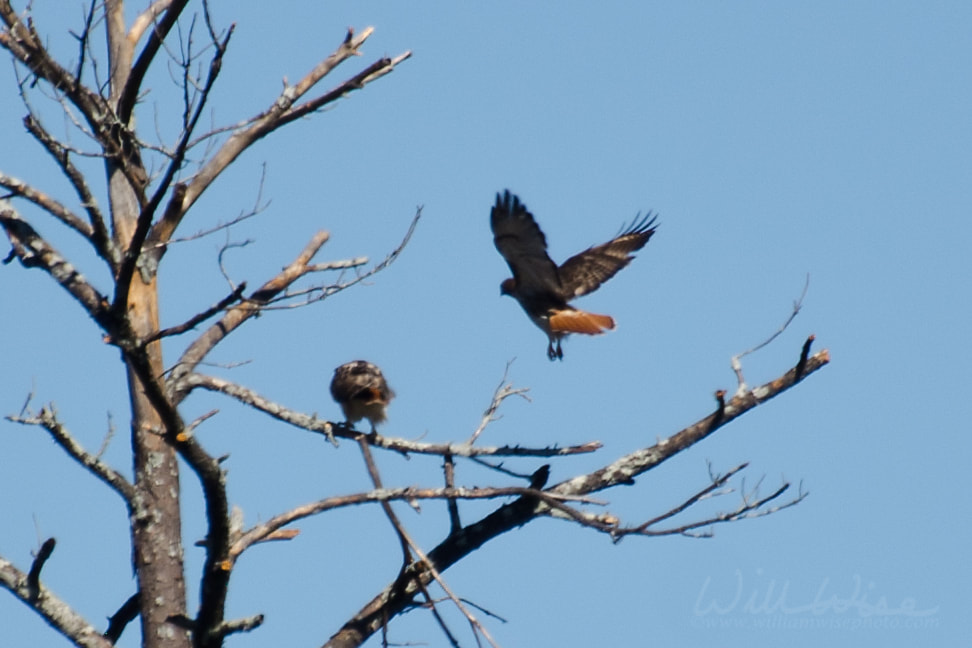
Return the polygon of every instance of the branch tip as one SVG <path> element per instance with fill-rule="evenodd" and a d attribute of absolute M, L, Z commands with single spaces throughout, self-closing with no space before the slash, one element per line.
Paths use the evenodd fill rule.
<path fill-rule="evenodd" d="M 799 359 L 795 369 L 796 376 L 799 378 L 804 372 L 808 358 L 811 346 L 815 339 L 815 335 L 810 334 L 803 345 Z"/>
<path fill-rule="evenodd" d="M 50 536 L 42 545 L 38 551 L 27 576 L 27 586 L 35 598 L 39 593 L 40 582 L 39 584 L 40 573 L 44 565 L 51 555 L 55 547 L 56 543 L 56 539 Z"/>

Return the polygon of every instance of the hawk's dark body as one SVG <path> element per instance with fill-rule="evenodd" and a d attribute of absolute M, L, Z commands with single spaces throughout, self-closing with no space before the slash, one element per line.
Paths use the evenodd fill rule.
<path fill-rule="evenodd" d="M 650 212 L 644 218 L 638 219 L 613 239 L 601 245 L 595 246 L 571 257 L 558 267 L 547 253 L 546 238 L 533 216 L 519 199 L 507 190 L 497 195 L 490 219 L 495 245 L 514 275 L 501 284 L 501 293 L 513 296 L 536 325 L 548 335 L 548 355 L 549 359 L 562 358 L 561 339 L 570 333 L 600 334 L 615 327 L 613 318 L 579 310 L 569 305 L 569 301 L 594 291 L 634 259 L 631 253 L 642 248 L 656 231 L 655 219 Z"/>

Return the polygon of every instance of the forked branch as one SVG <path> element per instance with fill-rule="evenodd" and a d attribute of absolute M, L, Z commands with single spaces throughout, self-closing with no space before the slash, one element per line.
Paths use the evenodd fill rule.
<path fill-rule="evenodd" d="M 93 626 L 70 606 L 39 582 L 36 589 L 30 587 L 30 577 L 4 558 L 0 556 L 0 587 L 8 590 L 17 598 L 32 608 L 56 630 L 74 644 L 83 648 L 112 648 L 113 644 L 107 639 Z"/>
<path fill-rule="evenodd" d="M 47 273 L 72 296 L 101 327 L 107 335 L 112 333 L 113 323 L 108 307 L 107 299 L 101 294 L 75 269 L 73 265 L 36 232 L 32 226 L 21 218 L 17 212 L 4 201 L 0 201 L 0 224 L 12 245 L 12 250 L 3 262 L 17 258 L 25 268 L 39 268 Z"/>
<path fill-rule="evenodd" d="M 232 542 L 229 552 L 230 559 L 234 561 L 245 551 L 255 544 L 276 538 L 287 539 L 293 536 L 281 536 L 275 535 L 286 526 L 303 519 L 336 509 L 365 504 L 400 501 L 409 502 L 427 500 L 484 500 L 527 496 L 546 501 L 552 507 L 566 506 L 567 501 L 588 504 L 598 504 L 590 498 L 555 495 L 529 487 L 510 486 L 508 487 L 444 488 L 398 487 L 381 488 L 363 492 L 331 497 L 299 506 L 271 518 L 243 532 Z"/>
<path fill-rule="evenodd" d="M 327 436 L 355 440 L 360 436 L 360 432 L 343 424 L 318 419 L 316 415 L 309 415 L 288 408 L 264 397 L 252 390 L 222 378 L 195 373 L 183 377 L 178 386 L 181 393 L 196 388 L 202 388 L 224 394 L 255 408 L 281 421 L 300 428 Z M 444 456 L 479 457 L 486 456 L 553 457 L 593 452 L 601 447 L 601 443 L 596 441 L 572 446 L 555 446 L 543 448 L 534 448 L 518 446 L 474 446 L 467 443 L 430 443 L 380 435 L 374 433 L 366 435 L 366 440 L 371 446 L 406 454 L 412 453 Z"/>
<path fill-rule="evenodd" d="M 92 229 L 87 223 L 62 204 L 50 196 L 23 181 L 0 172 L 0 187 L 8 188 L 10 197 L 21 197 L 33 203 L 72 229 L 79 233 L 86 239 L 91 240 L 92 234 Z"/>
<path fill-rule="evenodd" d="M 106 464 L 96 455 L 91 454 L 75 439 L 57 418 L 56 410 L 52 406 L 43 406 L 38 414 L 26 410 L 19 415 L 11 415 L 4 417 L 9 421 L 25 425 L 39 426 L 45 429 L 56 443 L 61 446 L 67 454 L 120 495 L 128 506 L 132 505 L 134 493 L 133 487 L 122 475 Z"/>
<path fill-rule="evenodd" d="M 329 238 L 329 232 L 319 231 L 296 258 L 277 275 L 265 283 L 242 301 L 229 309 L 217 322 L 205 330 L 184 352 L 172 370 L 167 381 L 167 390 L 174 395 L 176 403 L 181 402 L 193 386 L 185 382 L 186 378 L 221 341 L 247 321 L 282 299 L 290 299 L 296 295 L 289 290 L 295 282 L 309 274 L 347 267 L 345 263 L 311 263 L 314 257 Z M 386 268 L 397 258 L 408 242 L 421 216 L 419 207 L 403 240 L 384 260 L 369 271 L 340 285 L 340 290 L 353 285 Z M 313 299 L 317 300 L 331 294 L 336 291 L 328 292 L 326 288 L 314 287 L 307 291 L 323 291 L 322 295 Z"/>
<path fill-rule="evenodd" d="M 57 162 L 64 174 L 70 181 L 83 207 L 87 213 L 90 226 L 90 235 L 87 235 L 99 256 L 104 259 L 113 273 L 118 263 L 118 253 L 107 230 L 105 219 L 85 177 L 71 161 L 69 148 L 53 137 L 33 115 L 29 115 L 23 119 L 25 127 L 37 141 L 41 143 L 51 156 Z"/>
<path fill-rule="evenodd" d="M 409 57 L 409 51 L 393 59 L 382 59 L 325 95 L 302 104 L 297 104 L 320 80 L 345 60 L 359 54 L 359 48 L 373 31 L 370 27 L 357 34 L 349 30 L 344 40 L 333 53 L 316 66 L 295 85 L 286 85 L 282 93 L 271 106 L 259 115 L 247 121 L 247 125 L 233 133 L 188 184 L 188 188 L 181 207 L 182 214 L 188 210 L 216 178 L 241 154 L 254 143 L 280 127 L 349 93 L 392 71 L 397 64 Z"/>
<path fill-rule="evenodd" d="M 722 400 L 717 411 L 650 447 L 633 452 L 594 472 L 561 482 L 543 492 L 552 495 L 584 496 L 614 486 L 631 483 L 637 477 L 699 441 L 748 411 L 792 387 L 829 362 L 829 353 L 825 350 L 807 358 L 800 372 L 795 367 L 778 378 L 728 402 Z M 429 563 L 440 573 L 497 536 L 531 521 L 541 515 L 550 515 L 555 508 L 548 500 L 530 495 L 523 495 L 515 501 L 505 505 L 478 521 L 464 527 L 458 532 L 451 534 L 428 554 Z M 360 645 L 393 617 L 409 608 L 420 589 L 418 583 L 430 583 L 431 577 L 423 562 L 413 562 L 405 575 L 412 586 L 396 587 L 401 577 L 387 587 L 368 603 L 325 644 L 325 648 L 349 648 Z M 768 502 L 779 494 L 775 493 L 761 502 Z"/>

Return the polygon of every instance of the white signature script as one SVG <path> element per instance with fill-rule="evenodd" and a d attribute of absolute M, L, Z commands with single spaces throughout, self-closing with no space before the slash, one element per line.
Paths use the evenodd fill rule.
<path fill-rule="evenodd" d="M 742 570 L 735 570 L 736 586 L 734 595 L 723 602 L 708 593 L 712 578 L 705 579 L 694 607 L 694 612 L 698 617 L 710 614 L 723 615 L 736 612 L 758 615 L 780 614 L 787 615 L 807 614 L 811 615 L 856 613 L 858 617 L 886 616 L 900 616 L 920 617 L 929 616 L 938 613 L 938 607 L 919 609 L 914 598 L 904 598 L 896 605 L 889 604 L 887 597 L 882 596 L 871 599 L 872 594 L 865 590 L 863 580 L 860 575 L 853 575 L 853 591 L 847 596 L 830 593 L 831 585 L 830 578 L 824 578 L 812 600 L 799 604 L 789 601 L 790 581 L 784 581 L 780 586 L 774 578 L 760 587 L 751 589 L 746 597 Z M 870 583 L 867 590 L 873 589 L 874 585 Z"/>

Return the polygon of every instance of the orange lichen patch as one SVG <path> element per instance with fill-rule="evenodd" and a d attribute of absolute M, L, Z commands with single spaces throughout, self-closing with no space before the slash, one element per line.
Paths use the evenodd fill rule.
<path fill-rule="evenodd" d="M 607 330 L 615 329 L 615 322 L 610 316 L 590 313 L 578 310 L 561 310 L 549 316 L 549 324 L 552 331 L 560 333 L 579 333 L 591 335 L 600 334 Z"/>

